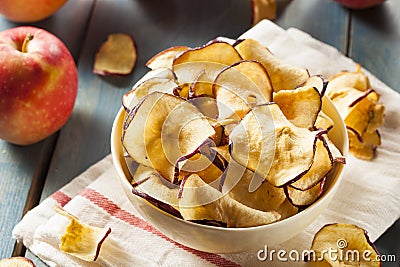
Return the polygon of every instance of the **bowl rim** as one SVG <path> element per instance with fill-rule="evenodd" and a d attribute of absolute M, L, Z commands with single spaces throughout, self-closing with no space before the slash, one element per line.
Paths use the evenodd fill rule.
<path fill-rule="evenodd" d="M 236 232 L 272 229 L 278 227 L 283 224 L 289 224 L 293 221 L 296 221 L 298 217 L 304 217 L 323 204 L 323 200 L 336 193 L 336 192 L 342 181 L 345 164 L 339 164 L 336 171 L 337 173 L 334 180 L 334 183 L 330 185 L 317 200 L 309 206 L 295 214 L 282 220 L 277 221 L 269 224 L 247 227 L 223 227 L 201 224 L 185 220 L 172 215 L 160 209 L 145 199 L 137 196 L 132 193 L 132 196 L 154 209 L 175 220 L 179 223 L 189 224 L 191 226 L 211 230 L 216 230 L 224 232 Z M 124 164 L 125 166 L 125 171 L 128 171 L 125 161 L 121 160 L 124 155 L 118 155 L 118 147 L 122 147 L 121 136 L 123 135 L 117 133 L 122 132 L 122 128 L 117 128 L 123 125 L 123 119 L 126 112 L 123 106 L 121 106 L 114 120 L 111 131 L 111 150 L 113 165 L 117 172 L 119 181 L 122 182 L 123 186 L 131 187 L 132 186 L 129 182 L 124 171 Z M 324 107 L 324 101 L 332 108 L 337 118 L 339 118 L 339 125 L 335 125 L 344 130 L 343 141 L 343 147 L 339 149 L 344 157 L 347 158 L 348 154 L 348 138 L 344 121 L 330 98 L 325 95 L 322 97 Z"/>

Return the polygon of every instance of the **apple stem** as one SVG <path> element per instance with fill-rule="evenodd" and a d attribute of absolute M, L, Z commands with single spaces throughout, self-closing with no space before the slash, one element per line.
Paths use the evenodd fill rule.
<path fill-rule="evenodd" d="M 27 51 L 27 47 L 29 42 L 34 38 L 33 34 L 29 33 L 26 36 L 22 45 L 21 52 L 26 53 Z"/>

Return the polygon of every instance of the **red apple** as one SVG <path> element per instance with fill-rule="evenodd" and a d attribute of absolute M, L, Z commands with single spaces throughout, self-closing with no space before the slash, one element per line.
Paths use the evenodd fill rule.
<path fill-rule="evenodd" d="M 333 0 L 341 4 L 346 7 L 353 9 L 361 9 L 368 8 L 382 3 L 386 0 Z"/>
<path fill-rule="evenodd" d="M 51 15 L 64 5 L 67 0 L 12 0 L 0 0 L 0 13 L 8 19 L 12 21 L 19 22 L 32 22 L 41 20 Z"/>
<path fill-rule="evenodd" d="M 27 26 L 22 26 L 0 32 L 0 138 L 19 145 L 27 145 L 40 141 L 60 129 L 65 123 L 71 114 L 76 98 L 78 82 L 77 69 L 73 58 L 64 43 L 54 35 L 45 30 Z"/>

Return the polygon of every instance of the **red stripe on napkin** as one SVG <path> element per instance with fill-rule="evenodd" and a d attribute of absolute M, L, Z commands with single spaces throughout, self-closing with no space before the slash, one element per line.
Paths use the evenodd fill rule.
<path fill-rule="evenodd" d="M 57 202 L 63 207 L 71 200 L 71 197 L 67 195 L 61 191 L 57 191 L 51 195 L 50 198 L 54 199 Z"/>
<path fill-rule="evenodd" d="M 84 197 L 96 205 L 104 210 L 111 215 L 129 224 L 154 234 L 162 238 L 178 247 L 195 255 L 209 262 L 218 266 L 236 267 L 240 265 L 224 258 L 217 254 L 208 253 L 199 251 L 185 246 L 174 241 L 166 236 L 158 230 L 149 224 L 145 221 L 127 211 L 122 209 L 117 205 L 109 199 L 100 193 L 90 188 L 87 188 L 79 194 Z"/>

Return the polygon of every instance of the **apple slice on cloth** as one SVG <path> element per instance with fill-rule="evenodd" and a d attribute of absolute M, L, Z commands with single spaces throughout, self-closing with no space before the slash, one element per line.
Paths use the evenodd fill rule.
<path fill-rule="evenodd" d="M 109 75 L 129 75 L 133 70 L 135 66 L 137 59 L 137 52 L 135 43 L 133 37 L 128 34 L 122 33 L 115 33 L 109 35 L 107 39 L 100 47 L 96 54 L 94 62 L 93 73 L 104 76 Z"/>
<path fill-rule="evenodd" d="M 17 257 L 5 258 L 0 260 L 0 267 L 35 267 L 35 264 L 29 259 L 24 257 L 18 256 Z"/>
<path fill-rule="evenodd" d="M 175 167 L 178 160 L 188 155 L 195 153 L 207 139 L 215 134 L 215 130 L 210 124 L 206 117 L 193 105 L 182 98 L 159 92 L 154 92 L 145 96 L 137 107 L 129 113 L 127 122 L 125 123 L 123 137 L 123 145 L 129 155 L 137 162 L 146 166 L 151 167 L 158 171 L 164 178 L 173 183 L 175 180 Z"/>
<path fill-rule="evenodd" d="M 363 229 L 353 224 L 336 223 L 332 224 L 324 225 L 315 235 L 310 249 L 315 252 L 314 258 L 308 260 L 319 265 L 322 259 L 331 266 L 335 267 L 344 266 L 354 266 L 377 267 L 382 265 L 379 259 L 379 254 L 372 242 L 369 239 L 367 232 Z M 333 251 L 337 253 L 326 253 L 329 251 Z"/>
<path fill-rule="evenodd" d="M 76 217 L 57 206 L 54 206 L 57 213 L 69 219 L 70 223 L 65 230 L 64 234 L 61 238 L 61 242 L 59 246 L 61 251 L 72 255 L 86 261 L 96 261 L 99 255 L 101 247 L 103 243 L 107 237 L 111 232 L 111 228 L 101 228 L 89 225 L 82 222 Z"/>
<path fill-rule="evenodd" d="M 30 145 L 46 138 L 61 128 L 69 118 L 75 103 L 78 87 L 78 74 L 74 60 L 68 49 L 59 38 L 45 30 L 27 26 L 21 26 L 0 32 L 0 60 L 1 64 L 0 79 L 0 138 L 12 143 L 20 145 Z"/>

